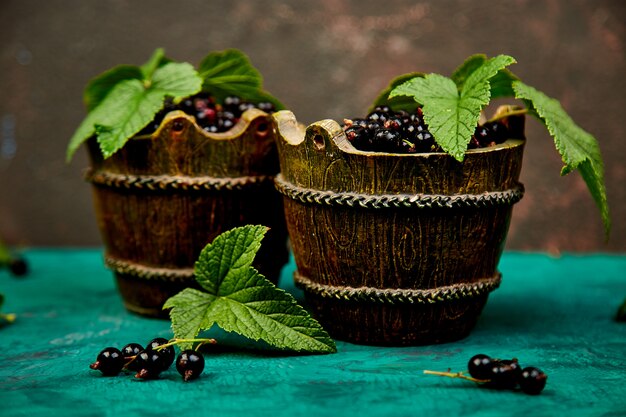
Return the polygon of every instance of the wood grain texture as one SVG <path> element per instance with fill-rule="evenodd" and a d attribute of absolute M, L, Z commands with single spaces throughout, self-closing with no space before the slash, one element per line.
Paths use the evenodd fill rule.
<path fill-rule="evenodd" d="M 470 283 L 495 276 L 511 218 L 512 204 L 473 204 L 469 198 L 465 207 L 423 208 L 370 208 L 308 203 L 285 196 L 284 200 L 287 225 L 299 274 L 314 282 L 328 286 L 371 287 L 383 289 L 432 289 L 462 283 Z M 281 178 L 288 183 L 313 190 L 342 194 L 359 193 L 373 196 L 398 194 L 409 195 L 481 196 L 486 192 L 509 190 L 518 186 L 524 140 L 511 140 L 492 148 L 470 151 L 462 164 L 443 153 L 399 155 L 358 151 L 348 142 L 339 125 L 331 119 L 316 123 L 304 129 L 290 112 L 278 112 L 274 117 L 277 131 Z M 445 342 L 465 337 L 474 325 L 487 299 L 487 295 L 438 302 L 427 306 L 373 303 L 338 300 L 307 292 L 307 299 L 324 326 L 337 338 L 361 343 L 384 344 L 419 344 Z"/>
<path fill-rule="evenodd" d="M 88 177 L 92 181 L 96 217 L 109 258 L 154 272 L 139 275 L 134 269 L 114 267 L 119 288 L 127 308 L 140 314 L 159 315 L 165 299 L 186 287 L 195 284 L 193 277 L 172 279 L 168 277 L 178 271 L 192 269 L 201 250 L 218 235 L 234 227 L 250 224 L 261 224 L 271 227 L 256 258 L 255 266 L 275 283 L 287 258 L 286 232 L 281 198 L 273 188 L 272 179 L 278 170 L 277 154 L 267 114 L 254 108 L 245 112 L 240 122 L 228 132 L 208 135 L 198 127 L 192 118 L 179 111 L 171 112 L 153 135 L 133 138 L 118 153 L 103 161 L 94 139 L 89 144 L 92 167 Z M 179 184 L 205 184 L 198 187 Z"/>

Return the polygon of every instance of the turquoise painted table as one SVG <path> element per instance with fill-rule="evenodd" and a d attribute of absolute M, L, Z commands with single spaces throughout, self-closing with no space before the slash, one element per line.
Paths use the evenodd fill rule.
<path fill-rule="evenodd" d="M 103 266 L 100 250 L 31 250 L 24 253 L 33 273 L 23 279 L 14 279 L 5 271 L 0 272 L 0 289 L 7 297 L 3 311 L 17 313 L 18 319 L 13 325 L 0 329 L 0 417 L 25 416 L 244 416 L 354 415 L 359 416 L 626 416 L 626 323 L 615 323 L 613 316 L 626 294 L 626 257 L 593 255 L 553 258 L 539 254 L 505 253 L 500 266 L 504 278 L 501 288 L 493 293 L 475 331 L 465 340 L 445 345 L 398 348 L 369 347 L 338 342 L 338 354 L 322 356 L 271 355 L 245 346 L 208 357 L 205 372 L 199 380 L 184 384 L 173 368 L 156 381 L 136 381 L 130 374 L 107 378 L 87 368 L 102 347 L 135 341 L 143 343 L 157 336 L 170 337 L 168 322 L 138 317 L 124 311 L 110 273 Z M 518 392 L 496 391 L 476 387 L 472 382 L 423 375 L 423 370 L 464 370 L 468 357 L 481 352 L 500 357 L 517 357 L 522 364 L 540 366 L 550 377 L 542 395 L 533 397 Z M 291 263 L 284 271 L 280 286 L 300 297 L 288 279 L 294 267 Z"/>

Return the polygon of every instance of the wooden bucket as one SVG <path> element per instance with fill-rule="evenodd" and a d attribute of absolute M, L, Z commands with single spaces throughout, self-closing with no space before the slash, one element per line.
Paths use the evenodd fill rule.
<path fill-rule="evenodd" d="M 193 118 L 180 111 L 169 112 L 154 135 L 135 137 L 113 156 L 104 161 L 94 138 L 89 143 L 91 166 L 85 177 L 92 183 L 96 215 L 106 249 L 105 262 L 114 272 L 126 309 L 144 315 L 165 317 L 161 309 L 166 299 L 187 287 L 196 285 L 193 275 L 193 266 L 204 246 L 220 234 L 234 227 L 249 224 L 262 224 L 271 227 L 254 262 L 257 269 L 275 283 L 288 256 L 281 196 L 274 189 L 273 180 L 279 168 L 270 115 L 257 109 L 245 111 L 239 122 L 229 132 L 209 134 L 201 130 Z"/>
<path fill-rule="evenodd" d="M 452 341 L 467 336 L 474 326 L 490 292 L 498 287 L 502 277 L 496 268 L 504 247 L 513 205 L 523 197 L 523 187 L 518 181 L 522 160 L 524 140 L 510 140 L 494 147 L 469 151 L 463 164 L 444 153 L 392 154 L 358 151 L 348 142 L 339 124 L 332 120 L 317 122 L 305 128 L 299 125 L 291 112 L 281 111 L 274 115 L 281 172 L 276 178 L 277 189 L 283 194 L 287 224 L 297 268 L 294 276 L 296 284 L 304 290 L 307 302 L 324 327 L 336 338 L 358 343 L 392 345 L 428 344 Z"/>

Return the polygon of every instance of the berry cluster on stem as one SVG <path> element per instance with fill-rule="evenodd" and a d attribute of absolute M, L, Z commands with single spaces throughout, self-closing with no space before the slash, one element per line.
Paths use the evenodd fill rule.
<path fill-rule="evenodd" d="M 198 350 L 203 344 L 216 344 L 215 339 L 175 339 L 155 338 L 148 342 L 144 349 L 139 343 L 130 343 L 124 346 L 121 350 L 114 347 L 107 347 L 98 354 L 95 362 L 90 365 L 91 369 L 100 371 L 105 376 L 115 376 L 124 371 L 135 372 L 135 378 L 146 380 L 158 378 L 160 374 L 170 368 L 175 359 L 175 353 L 174 346 L 182 343 L 191 344 L 196 344 L 196 348 L 181 351 L 176 359 L 176 368 L 185 382 L 198 378 L 204 369 L 205 363 L 204 356 Z"/>
<path fill-rule="evenodd" d="M 468 372 L 470 376 L 465 375 L 463 372 L 444 372 L 425 370 L 424 373 L 427 374 L 468 380 L 490 388 L 499 389 L 513 390 L 519 387 L 522 392 L 531 395 L 539 395 L 543 390 L 547 381 L 547 375 L 537 367 L 530 367 L 522 368 L 517 359 L 505 360 L 492 358 L 484 354 L 477 354 L 470 359 L 468 363 Z"/>

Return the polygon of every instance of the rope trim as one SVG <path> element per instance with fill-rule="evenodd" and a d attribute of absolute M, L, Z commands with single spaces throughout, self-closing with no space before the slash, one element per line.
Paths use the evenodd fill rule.
<path fill-rule="evenodd" d="M 295 271 L 294 278 L 296 285 L 305 291 L 324 298 L 332 298 L 343 301 L 364 302 L 383 304 L 432 304 L 466 298 L 482 296 L 498 288 L 501 282 L 501 275 L 498 271 L 495 276 L 470 283 L 462 283 L 423 290 L 415 289 L 384 289 L 368 287 L 331 286 L 314 282 Z"/>
<path fill-rule="evenodd" d="M 85 179 L 91 183 L 112 188 L 157 190 L 181 190 L 185 191 L 190 190 L 200 191 L 205 190 L 241 190 L 248 187 L 268 184 L 273 181 L 274 177 L 266 175 L 223 178 L 207 177 L 170 176 L 162 175 L 157 176 L 147 175 L 134 175 L 118 174 L 99 171 L 95 172 L 90 168 L 85 175 Z"/>
<path fill-rule="evenodd" d="M 389 194 L 375 195 L 346 192 L 323 191 L 304 188 L 291 184 L 285 180 L 281 173 L 274 179 L 276 188 L 280 193 L 292 199 L 305 203 L 333 206 L 334 205 L 374 209 L 397 208 L 458 208 L 467 207 L 480 208 L 501 205 L 511 205 L 520 201 L 524 193 L 524 186 L 519 182 L 514 188 L 503 191 L 493 191 L 480 194 L 436 195 L 422 194 Z"/>
<path fill-rule="evenodd" d="M 194 281 L 194 272 L 193 268 L 165 268 L 151 267 L 115 258 L 109 255 L 105 255 L 104 258 L 105 265 L 116 273 L 130 275 L 143 280 L 148 280 L 172 282 Z"/>

